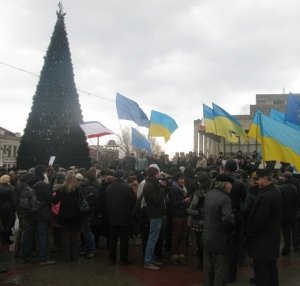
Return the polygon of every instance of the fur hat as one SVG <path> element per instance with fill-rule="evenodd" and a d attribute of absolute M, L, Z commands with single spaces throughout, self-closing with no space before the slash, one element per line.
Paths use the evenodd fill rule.
<path fill-rule="evenodd" d="M 232 159 L 230 159 L 226 161 L 225 166 L 225 170 L 231 172 L 233 172 L 237 170 L 237 164 L 236 160 Z"/>
<path fill-rule="evenodd" d="M 35 168 L 35 176 L 39 177 L 43 177 L 45 172 L 46 172 L 46 167 L 43 165 L 37 165 Z"/>
<path fill-rule="evenodd" d="M 33 175 L 35 175 L 35 167 L 34 169 L 33 167 L 29 169 L 27 173 Z"/>
<path fill-rule="evenodd" d="M 234 179 L 229 176 L 225 174 L 221 174 L 217 176 L 215 180 L 219 182 L 228 182 L 233 183 L 234 181 Z"/>
<path fill-rule="evenodd" d="M 115 178 L 119 179 L 124 177 L 125 175 L 125 171 L 122 169 L 117 169 L 116 171 L 115 169 L 114 176 Z"/>
<path fill-rule="evenodd" d="M 256 172 L 256 177 L 259 178 L 263 177 L 270 176 L 272 175 L 272 171 L 271 171 L 267 169 L 258 169 Z"/>

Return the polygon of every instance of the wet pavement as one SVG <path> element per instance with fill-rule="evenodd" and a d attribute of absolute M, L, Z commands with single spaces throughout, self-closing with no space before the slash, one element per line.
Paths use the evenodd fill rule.
<path fill-rule="evenodd" d="M 196 249 L 189 247 L 188 262 L 186 266 L 174 266 L 169 263 L 169 258 L 165 258 L 164 264 L 160 271 L 151 271 L 143 269 L 141 250 L 141 246 L 130 245 L 130 257 L 133 261 L 133 264 L 128 266 L 109 265 L 107 260 L 108 252 L 106 249 L 100 249 L 95 259 L 86 259 L 80 256 L 77 262 L 61 262 L 59 253 L 51 253 L 50 257 L 58 261 L 55 265 L 45 266 L 41 266 L 36 262 L 22 264 L 19 259 L 14 257 L 14 253 L 8 247 L 0 246 L 0 264 L 4 265 L 8 268 L 8 272 L 0 274 L 0 285 L 44 286 L 79 286 L 83 285 L 96 286 L 102 285 L 109 286 L 187 286 L 202 285 L 203 277 L 203 272 L 197 268 L 197 261 L 194 254 Z M 300 253 L 291 252 L 290 257 L 286 257 L 278 259 L 280 286 L 300 285 Z M 249 283 L 249 278 L 253 276 L 253 271 L 250 265 L 251 261 L 246 259 L 246 266 L 239 267 L 238 272 L 238 279 L 236 283 L 227 283 L 234 286 L 253 285 Z"/>

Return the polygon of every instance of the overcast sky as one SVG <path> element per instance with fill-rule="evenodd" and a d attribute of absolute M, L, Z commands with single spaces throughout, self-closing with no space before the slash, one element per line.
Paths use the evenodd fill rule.
<path fill-rule="evenodd" d="M 120 126 L 115 105 L 116 91 L 137 102 L 149 117 L 152 109 L 168 114 L 175 119 L 179 127 L 164 148 L 171 156 L 176 151 L 189 151 L 193 149 L 193 120 L 202 118 L 202 103 L 209 105 L 214 102 L 232 114 L 249 114 L 249 104 L 255 104 L 255 95 L 262 93 L 282 93 L 284 88 L 286 92 L 300 92 L 300 2 L 295 0 L 226 0 L 130 0 L 87 0 L 83 1 L 63 0 L 63 8 L 66 13 L 65 20 L 77 88 L 94 95 L 88 95 L 79 91 L 80 103 L 85 121 L 98 121 L 119 134 Z M 0 91 L 1 101 L 0 126 L 14 132 L 23 133 L 38 81 L 37 77 L 11 68 L 1 63 L 11 65 L 30 72 L 39 75 L 44 63 L 44 59 L 56 21 L 57 0 L 0 0 Z M 128 122 L 121 121 L 121 127 L 127 126 Z M 103 137 L 100 143 L 104 143 L 109 139 Z"/>

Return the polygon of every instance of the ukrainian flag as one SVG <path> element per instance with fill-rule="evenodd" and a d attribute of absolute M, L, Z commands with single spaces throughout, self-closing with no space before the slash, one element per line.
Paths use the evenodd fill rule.
<path fill-rule="evenodd" d="M 257 110 L 253 118 L 251 125 L 247 134 L 248 137 L 254 138 L 260 143 L 261 143 L 261 139 L 259 123 L 259 115 L 262 113 L 258 110 Z"/>
<path fill-rule="evenodd" d="M 278 121 L 282 123 L 284 123 L 285 119 L 285 113 L 272 108 L 270 111 L 270 118 L 271 118 Z"/>
<path fill-rule="evenodd" d="M 151 113 L 150 123 L 149 130 L 149 136 L 154 137 L 164 137 L 166 143 L 170 138 L 170 135 L 178 128 L 177 124 L 175 120 L 169 116 L 163 113 L 156 111 L 152 110 Z"/>
<path fill-rule="evenodd" d="M 216 129 L 216 134 L 220 136 L 225 138 L 227 141 L 232 142 L 238 142 L 238 138 L 236 137 L 240 137 L 243 141 L 245 141 L 247 137 L 245 132 L 241 124 L 232 116 L 220 107 L 213 103 L 213 110 Z"/>
<path fill-rule="evenodd" d="M 208 133 L 217 134 L 216 131 L 215 123 L 214 119 L 214 115 L 213 110 L 209 107 L 207 105 L 203 104 L 203 116 L 204 120 L 205 132 Z"/>
<path fill-rule="evenodd" d="M 262 114 L 261 113 L 258 117 L 261 138 L 262 154 L 265 161 L 275 160 L 292 164 L 293 164 L 299 172 L 300 169 L 300 131 L 294 129 L 288 126 L 270 118 Z"/>

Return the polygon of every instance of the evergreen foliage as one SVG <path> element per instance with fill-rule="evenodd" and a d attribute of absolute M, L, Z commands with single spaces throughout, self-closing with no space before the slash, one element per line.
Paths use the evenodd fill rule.
<path fill-rule="evenodd" d="M 65 167 L 73 165 L 81 167 L 86 167 L 90 164 L 89 151 L 85 135 L 79 125 L 83 119 L 79 99 L 74 80 L 73 68 L 71 60 L 71 55 L 64 20 L 65 12 L 64 14 L 61 5 L 57 14 L 57 20 L 46 55 L 44 59 L 44 64 L 33 100 L 32 107 L 27 122 L 18 152 L 17 161 L 18 168 L 29 168 L 38 164 L 48 164 L 50 156 L 56 156 L 55 163 Z"/>

